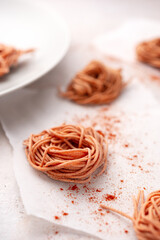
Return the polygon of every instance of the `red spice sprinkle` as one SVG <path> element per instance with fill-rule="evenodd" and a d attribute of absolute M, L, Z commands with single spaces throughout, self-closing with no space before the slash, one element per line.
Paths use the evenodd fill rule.
<path fill-rule="evenodd" d="M 71 186 L 67 189 L 70 190 L 75 191 L 75 190 L 79 191 L 80 190 L 77 186 L 76 184 L 73 186 Z"/>
<path fill-rule="evenodd" d="M 111 201 L 117 199 L 117 197 L 115 195 L 107 194 L 105 196 L 104 194 L 105 201 Z"/>
<path fill-rule="evenodd" d="M 109 109 L 108 107 L 104 107 L 100 109 L 101 112 L 106 111 L 110 110 Z"/>
<path fill-rule="evenodd" d="M 89 202 L 95 202 L 96 198 L 94 196 L 92 197 L 87 198 L 89 199 Z"/>
<path fill-rule="evenodd" d="M 102 216 L 106 215 L 104 213 L 100 213 L 101 217 Z"/>
<path fill-rule="evenodd" d="M 55 234 L 58 234 L 60 232 L 56 231 Z"/>
<path fill-rule="evenodd" d="M 67 216 L 68 214 L 69 213 L 63 212 L 63 216 Z"/>
<path fill-rule="evenodd" d="M 116 137 L 116 134 L 109 133 L 108 139 L 111 139 Z"/>
<path fill-rule="evenodd" d="M 140 165 L 138 166 L 140 170 L 144 170 L 143 169 Z"/>
<path fill-rule="evenodd" d="M 98 211 L 102 211 L 102 209 L 98 209 Z"/>
<path fill-rule="evenodd" d="M 118 119 L 114 121 L 116 122 L 114 123 L 118 123 L 122 122 Z"/>
<path fill-rule="evenodd" d="M 127 235 L 128 231 L 128 230 L 124 230 L 124 231 Z"/>
<path fill-rule="evenodd" d="M 124 182 L 124 180 L 119 180 L 122 182 Z"/>
<path fill-rule="evenodd" d="M 62 191 L 65 189 L 61 188 L 59 189 Z"/>
<path fill-rule="evenodd" d="M 85 185 L 83 187 L 85 190 L 86 193 L 88 189 L 89 191 L 89 188 Z"/>
<path fill-rule="evenodd" d="M 137 158 L 138 156 L 137 155 L 133 155 L 133 157 Z"/>
<path fill-rule="evenodd" d="M 94 127 L 98 124 L 94 122 L 95 123 L 92 123 L 93 128 Z"/>
<path fill-rule="evenodd" d="M 103 190 L 97 189 L 96 188 L 96 192 L 101 192 Z"/>
<path fill-rule="evenodd" d="M 154 80 L 160 80 L 160 77 L 155 75 L 150 75 L 151 79 Z"/>
<path fill-rule="evenodd" d="M 59 220 L 61 218 L 57 216 L 53 217 L 56 219 L 54 220 Z"/>
<path fill-rule="evenodd" d="M 125 144 L 124 147 L 128 147 L 129 145 L 130 144 Z"/>
<path fill-rule="evenodd" d="M 74 204 L 74 201 L 71 201 L 72 204 Z"/>

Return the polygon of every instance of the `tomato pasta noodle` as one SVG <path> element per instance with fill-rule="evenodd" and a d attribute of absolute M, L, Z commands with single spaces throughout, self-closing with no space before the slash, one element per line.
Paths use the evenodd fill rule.
<path fill-rule="evenodd" d="M 116 70 L 106 67 L 101 63 L 97 61 L 93 61 L 87 65 L 84 69 L 84 70 L 76 74 L 76 75 L 68 86 L 66 92 L 60 92 L 61 96 L 65 98 L 67 98 L 79 104 L 84 104 L 82 105 L 91 104 L 105 104 L 110 103 L 116 99 L 120 94 L 124 86 L 123 82 L 122 81 L 121 70 Z"/>
<path fill-rule="evenodd" d="M 99 174 L 103 173 L 106 168 L 107 164 L 107 152 L 108 150 L 107 143 L 102 134 L 90 127 L 86 128 L 81 126 L 69 125 L 63 125 L 61 126 L 42 131 L 41 133 L 35 135 L 33 134 L 26 140 L 24 142 L 26 155 L 29 162 L 32 167 L 40 171 L 45 173 L 53 179 L 62 181 L 67 182 L 71 182 L 82 183 L 90 181 L 92 173 L 93 174 L 99 166 L 103 166 Z"/>

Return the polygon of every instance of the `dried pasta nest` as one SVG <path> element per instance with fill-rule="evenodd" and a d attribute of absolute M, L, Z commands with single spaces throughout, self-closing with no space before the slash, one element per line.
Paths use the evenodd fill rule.
<path fill-rule="evenodd" d="M 10 71 L 10 67 L 11 67 L 17 64 L 19 57 L 24 54 L 29 53 L 35 51 L 32 49 L 24 50 L 20 50 L 15 48 L 11 46 L 7 46 L 3 44 L 0 44 L 0 76 L 2 76 L 6 74 Z"/>
<path fill-rule="evenodd" d="M 99 132 L 90 127 L 86 128 L 81 126 L 69 125 L 64 125 L 57 127 L 46 130 L 38 134 L 32 134 L 28 139 L 24 141 L 26 155 L 28 160 L 32 167 L 39 171 L 43 172 L 53 179 L 62 181 L 67 182 L 71 182 L 82 183 L 90 181 L 92 175 L 96 170 L 98 168 L 102 166 L 102 168 L 99 174 L 103 173 L 106 168 L 107 164 L 107 143 L 103 135 Z"/>
<path fill-rule="evenodd" d="M 117 98 L 120 94 L 124 86 L 123 82 L 122 81 L 121 70 L 116 70 L 109 68 L 106 67 L 101 63 L 97 61 L 93 61 L 87 65 L 81 72 L 77 73 L 67 88 L 66 92 L 61 92 L 61 96 L 62 96 L 71 100 L 79 104 L 105 104 L 110 103 Z"/>
<path fill-rule="evenodd" d="M 132 220 L 134 229 L 137 237 L 140 240 L 160 240 L 160 190 L 159 190 L 149 194 L 145 202 L 144 197 L 144 192 L 140 190 L 137 199 L 133 198 L 134 204 L 134 213 L 133 217 L 131 217 L 124 213 L 115 209 L 102 205 L 100 206 L 102 207 L 109 210 L 116 212 L 129 219 Z"/>
<path fill-rule="evenodd" d="M 141 43 L 137 45 L 136 49 L 137 59 L 142 62 L 146 63 L 154 67 L 159 68 L 160 68 L 160 38 L 157 38 L 150 41 L 146 41 Z"/>
<path fill-rule="evenodd" d="M 160 191 L 157 191 L 150 193 L 147 198 L 145 202 L 144 199 L 143 193 L 141 193 L 141 199 L 142 201 L 141 206 L 139 212 L 138 209 L 138 201 L 134 200 L 135 209 L 134 213 L 133 222 L 134 229 L 139 240 L 160 240 Z"/>

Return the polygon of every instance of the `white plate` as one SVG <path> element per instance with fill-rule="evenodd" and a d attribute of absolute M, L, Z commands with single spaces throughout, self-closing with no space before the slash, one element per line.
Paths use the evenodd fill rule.
<path fill-rule="evenodd" d="M 10 92 L 14 90 L 24 86 L 34 81 L 43 75 L 56 65 L 62 59 L 66 52 L 68 48 L 69 44 L 69 36 L 68 29 L 64 21 L 54 10 L 52 5 L 47 4 L 44 2 L 36 2 L 29 0 L 0 0 L 0 27 L 1 31 L 0 38 L 0 43 L 11 45 L 21 49 L 36 48 L 35 54 L 28 55 L 23 57 L 17 67 L 11 70 L 11 72 L 4 77 L 0 77 L 0 96 Z"/>

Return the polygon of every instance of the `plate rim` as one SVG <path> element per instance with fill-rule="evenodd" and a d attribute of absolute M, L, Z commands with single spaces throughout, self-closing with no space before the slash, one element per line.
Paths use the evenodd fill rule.
<path fill-rule="evenodd" d="M 60 54 L 57 58 L 54 64 L 48 64 L 46 68 L 44 69 L 42 73 L 41 73 L 36 77 L 32 77 L 29 81 L 24 83 L 22 82 L 21 82 L 18 84 L 2 91 L 1 93 L 0 91 L 0 97 L 17 90 L 26 86 L 36 81 L 42 77 L 46 74 L 52 69 L 58 65 L 63 58 L 67 52 L 69 48 L 70 44 L 70 40 L 71 38 L 69 28 L 64 18 L 51 7 L 55 5 L 53 5 L 48 2 L 47 3 L 41 0 L 37 1 L 27 0 L 22 0 L 20 1 L 26 2 L 35 6 L 39 8 L 41 8 L 45 9 L 45 11 L 53 14 L 54 13 L 55 18 L 60 22 L 63 27 L 64 34 L 66 39 L 63 46 L 62 45 L 62 50 Z M 51 10 L 52 8 L 52 12 Z"/>

